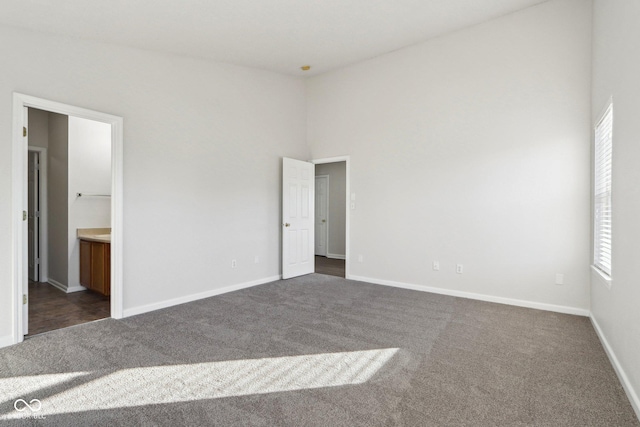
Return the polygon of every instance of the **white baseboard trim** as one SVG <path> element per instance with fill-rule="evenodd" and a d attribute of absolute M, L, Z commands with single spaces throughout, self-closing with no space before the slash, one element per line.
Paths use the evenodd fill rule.
<path fill-rule="evenodd" d="M 206 298 L 251 287 L 277 281 L 281 279 L 281 275 L 279 275 L 269 277 L 248 282 L 232 285 L 203 292 L 180 297 L 155 303 L 145 305 L 126 309 L 123 312 L 123 317 L 128 317 L 169 307 Z"/>
<path fill-rule="evenodd" d="M 419 291 L 471 299 L 529 308 L 555 312 L 589 317 L 590 313 L 588 309 L 550 304 L 488 295 L 467 292 L 406 283 L 366 277 L 350 275 L 349 279 L 352 280 L 366 282 L 374 284 L 389 286 Z"/>
<path fill-rule="evenodd" d="M 0 337 L 0 348 L 6 347 L 11 345 L 15 344 L 13 335 L 6 335 Z"/>
<path fill-rule="evenodd" d="M 47 282 L 48 283 L 66 293 L 67 291 L 67 286 L 53 279 L 49 278 Z"/>
<path fill-rule="evenodd" d="M 74 286 L 68 286 L 64 284 L 53 279 L 50 279 L 46 282 L 66 293 L 70 293 L 82 291 L 87 290 L 87 288 L 80 285 Z"/>
<path fill-rule="evenodd" d="M 613 350 L 606 339 L 604 334 L 592 313 L 590 319 L 610 361 L 636 414 L 637 418 L 640 419 L 640 398 L 632 386 L 627 375 L 618 360 Z"/>
<path fill-rule="evenodd" d="M 327 253 L 326 257 L 332 259 L 336 259 L 345 260 L 347 256 L 338 254 L 333 254 Z"/>

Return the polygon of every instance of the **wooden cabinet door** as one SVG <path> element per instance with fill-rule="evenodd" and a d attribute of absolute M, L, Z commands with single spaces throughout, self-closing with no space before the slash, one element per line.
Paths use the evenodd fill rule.
<path fill-rule="evenodd" d="M 111 256 L 110 248 L 110 244 L 104 244 L 105 250 L 105 261 L 104 270 L 105 280 L 104 291 L 104 295 L 109 296 L 110 294 L 110 278 L 111 280 L 110 271 L 110 254 Z"/>
<path fill-rule="evenodd" d="M 107 296 L 110 296 L 110 243 L 104 243 L 80 240 L 80 282 L 83 286 Z"/>
<path fill-rule="evenodd" d="M 100 243 L 92 242 L 91 247 L 91 289 L 103 294 L 105 293 L 105 285 L 106 281 L 105 272 L 105 250 L 106 244 Z"/>
<path fill-rule="evenodd" d="M 88 288 L 91 288 L 91 242 L 80 240 L 80 284 Z"/>

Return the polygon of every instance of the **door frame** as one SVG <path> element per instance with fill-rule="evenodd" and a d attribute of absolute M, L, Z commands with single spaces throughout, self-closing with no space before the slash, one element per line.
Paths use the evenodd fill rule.
<path fill-rule="evenodd" d="M 118 319 L 123 318 L 123 118 L 117 116 L 14 92 L 13 97 L 12 168 L 12 214 L 13 228 L 12 232 L 13 272 L 13 342 L 18 343 L 24 340 L 22 313 L 29 305 L 22 303 L 25 286 L 28 290 L 28 260 L 26 230 L 27 226 L 23 218 L 23 211 L 27 210 L 28 195 L 27 170 L 28 145 L 24 143 L 23 129 L 26 125 L 24 109 L 30 107 L 52 112 L 111 124 L 112 180 L 111 226 L 112 229 L 111 250 L 111 317 Z"/>
<path fill-rule="evenodd" d="M 40 261 L 38 279 L 39 282 L 48 282 L 48 206 L 47 202 L 48 192 L 48 182 L 47 178 L 48 174 L 48 153 L 47 148 L 29 145 L 28 152 L 37 152 L 39 156 L 39 169 L 40 173 L 38 174 L 39 204 L 40 217 L 38 235 L 38 244 Z"/>
<path fill-rule="evenodd" d="M 346 173 L 345 206 L 345 278 L 350 280 L 350 229 L 351 217 L 350 213 L 351 209 L 351 195 L 350 172 L 350 156 L 341 156 L 311 160 L 311 163 L 318 164 L 345 162 Z"/>
<path fill-rule="evenodd" d="M 321 178 L 322 179 L 326 179 L 327 189 L 326 187 L 325 198 L 326 218 L 325 225 L 325 252 L 323 256 L 328 256 L 329 250 L 328 252 L 329 238 L 329 191 L 330 175 L 315 175 L 315 179 Z M 317 196 L 317 187 L 315 193 Z M 318 205 L 316 203 L 316 211 Z"/>

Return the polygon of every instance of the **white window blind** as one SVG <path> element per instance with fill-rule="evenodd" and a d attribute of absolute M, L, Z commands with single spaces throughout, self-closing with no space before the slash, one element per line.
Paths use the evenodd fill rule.
<path fill-rule="evenodd" d="M 612 125 L 613 119 L 612 104 L 610 104 L 595 127 L 595 142 L 594 199 L 594 266 L 607 275 L 611 276 L 612 256 L 612 141 Z"/>

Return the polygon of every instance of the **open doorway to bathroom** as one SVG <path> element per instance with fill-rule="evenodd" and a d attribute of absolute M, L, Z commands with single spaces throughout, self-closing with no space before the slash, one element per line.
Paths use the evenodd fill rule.
<path fill-rule="evenodd" d="M 28 142 L 27 182 L 28 186 L 28 319 L 25 336 L 29 337 L 45 332 L 100 319 L 110 317 L 110 267 L 109 262 L 111 226 L 112 151 L 111 124 L 33 108 L 27 108 Z"/>
<path fill-rule="evenodd" d="M 324 163 L 316 163 L 315 168 L 315 273 L 324 274 L 342 277 L 346 277 L 346 257 L 347 201 L 347 161 L 343 160 Z"/>
<path fill-rule="evenodd" d="M 70 267 L 75 261 L 70 258 L 76 249 L 78 229 L 83 227 L 69 223 L 69 208 L 83 196 L 93 194 L 83 187 L 79 190 L 70 188 L 69 183 L 74 181 L 73 168 L 63 173 L 54 160 L 53 146 L 46 148 L 29 146 L 29 135 L 33 139 L 38 130 L 29 128 L 29 110 L 41 110 L 42 114 L 57 113 L 46 126 L 47 138 L 51 126 L 57 127 L 52 132 L 70 133 L 69 123 L 73 119 L 85 119 L 107 125 L 110 130 L 111 180 L 107 193 L 110 205 L 110 234 L 103 231 L 97 238 L 110 238 L 110 248 L 98 253 L 104 256 L 97 258 L 95 265 L 104 267 L 108 263 L 111 268 L 104 268 L 97 286 L 109 286 L 109 316 L 118 320 L 123 317 L 123 215 L 124 211 L 123 192 L 123 117 L 14 92 L 13 96 L 12 169 L 12 217 L 13 231 L 11 237 L 13 272 L 13 289 L 7 297 L 13 299 L 12 343 L 22 342 L 26 336 L 34 335 L 35 330 L 29 331 L 29 319 L 30 309 L 29 280 L 28 173 L 29 151 L 37 151 L 42 163 L 43 151 L 47 152 L 47 174 L 40 170 L 40 179 L 46 176 L 49 182 L 57 170 L 64 183 L 60 188 L 67 193 L 60 206 L 51 206 L 53 187 L 48 183 L 46 198 L 40 192 L 39 237 L 37 282 L 52 285 L 58 282 L 66 288 L 65 295 L 74 294 L 73 276 L 77 274 L 82 276 L 82 272 Z M 50 227 L 49 220 L 57 211 L 67 218 L 61 222 L 61 228 Z M 51 239 L 60 237 L 68 243 L 59 252 L 53 252 Z M 51 261 L 57 257 L 68 257 L 67 266 L 56 270 Z M 73 157 L 68 148 L 58 154 L 67 162 Z M 84 287 L 78 284 L 77 291 L 84 291 Z M 55 277 L 65 278 L 66 270 L 66 281 L 62 282 Z M 40 131 L 44 133 L 45 127 L 41 126 Z"/>

